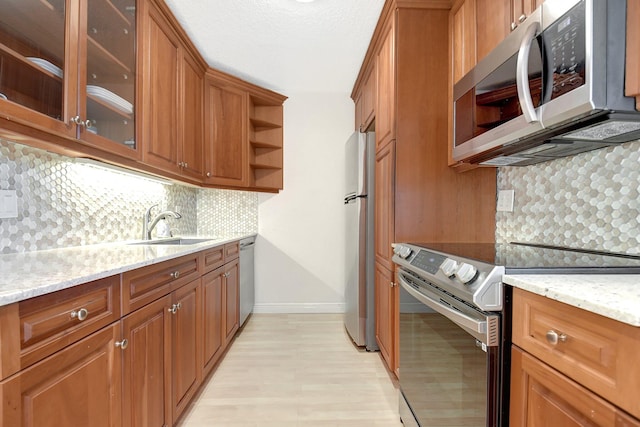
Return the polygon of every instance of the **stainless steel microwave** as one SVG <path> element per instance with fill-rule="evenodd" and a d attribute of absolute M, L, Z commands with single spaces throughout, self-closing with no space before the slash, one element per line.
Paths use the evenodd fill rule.
<path fill-rule="evenodd" d="M 513 165 L 524 166 L 634 140 L 640 139 L 640 114 L 636 111 L 635 98 L 624 96 L 626 20 L 626 0 L 547 0 L 453 87 L 454 107 L 453 160 L 491 166 Z"/>

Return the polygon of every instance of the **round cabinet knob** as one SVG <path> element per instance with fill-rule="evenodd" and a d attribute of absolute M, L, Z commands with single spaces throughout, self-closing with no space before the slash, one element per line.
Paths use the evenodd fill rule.
<path fill-rule="evenodd" d="M 180 271 L 175 271 L 171 273 L 170 272 L 170 276 L 174 279 L 176 279 L 180 277 Z"/>
<path fill-rule="evenodd" d="M 123 350 L 127 348 L 128 346 L 128 341 L 127 339 L 123 339 L 122 341 L 115 342 L 115 347 L 118 347 L 122 349 Z"/>
<path fill-rule="evenodd" d="M 458 268 L 455 274 L 465 285 L 471 282 L 475 279 L 477 273 L 477 269 L 471 265 L 466 263 L 462 263 Z"/>
<path fill-rule="evenodd" d="M 70 314 L 71 318 L 76 318 L 80 321 L 84 321 L 88 316 L 88 310 L 85 308 L 81 308 L 80 310 L 76 311 L 72 311 Z"/>

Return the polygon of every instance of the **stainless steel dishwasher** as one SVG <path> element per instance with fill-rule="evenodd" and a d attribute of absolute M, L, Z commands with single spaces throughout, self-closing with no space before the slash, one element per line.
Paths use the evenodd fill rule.
<path fill-rule="evenodd" d="M 240 240 L 239 244 L 240 250 L 239 261 L 240 289 L 239 287 L 240 299 L 240 326 L 242 326 L 253 309 L 255 302 L 254 265 L 254 259 L 255 237 L 251 237 Z"/>

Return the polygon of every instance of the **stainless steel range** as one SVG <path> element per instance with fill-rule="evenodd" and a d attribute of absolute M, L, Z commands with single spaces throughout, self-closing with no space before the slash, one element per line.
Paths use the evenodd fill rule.
<path fill-rule="evenodd" d="M 523 243 L 499 244 L 467 244 L 463 243 L 413 244 L 394 244 L 394 261 L 398 266 L 398 280 L 400 284 L 400 415 L 405 426 L 435 427 L 456 425 L 463 426 L 500 426 L 508 424 L 508 381 L 502 380 L 508 378 L 510 337 L 509 295 L 502 283 L 503 274 L 578 274 L 617 273 L 640 274 L 640 255 L 619 254 Z"/>

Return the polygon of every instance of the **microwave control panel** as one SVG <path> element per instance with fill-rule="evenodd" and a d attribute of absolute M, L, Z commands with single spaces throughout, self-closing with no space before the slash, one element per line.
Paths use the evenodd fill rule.
<path fill-rule="evenodd" d="M 586 55 L 585 46 L 585 1 L 581 1 L 558 20 L 543 31 L 543 38 L 544 50 L 547 56 L 546 60 L 550 62 L 547 67 L 553 74 L 553 84 L 550 88 L 552 93 L 547 93 L 547 99 L 554 99 L 584 84 L 585 80 L 585 59 Z"/>

